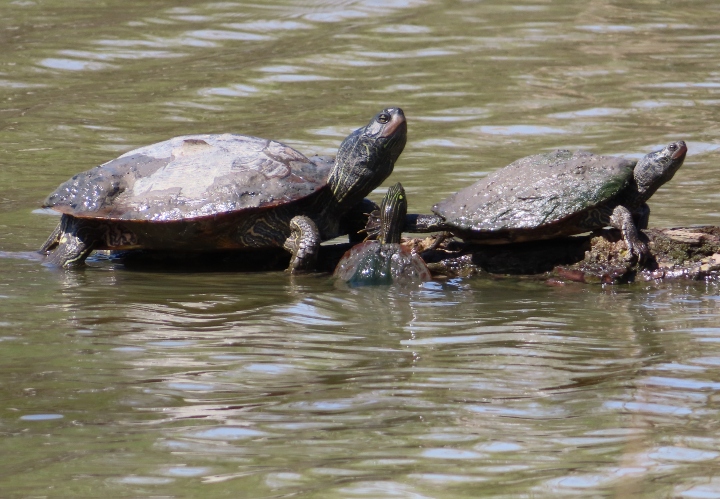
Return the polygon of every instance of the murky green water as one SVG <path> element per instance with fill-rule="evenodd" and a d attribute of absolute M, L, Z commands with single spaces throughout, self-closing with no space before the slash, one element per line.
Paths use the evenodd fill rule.
<path fill-rule="evenodd" d="M 308 154 L 332 153 L 344 136 L 386 105 L 400 105 L 408 116 L 410 140 L 389 182 L 403 181 L 413 211 L 427 212 L 435 201 L 518 157 L 559 147 L 638 157 L 669 140 L 686 139 L 691 153 L 675 179 L 651 199 L 651 226 L 720 224 L 720 4 L 709 0 L 689 2 L 532 1 L 340 0 L 250 2 L 142 1 L 69 2 L 17 0 L 0 5 L 0 413 L 0 497 L 315 497 L 319 498 L 634 497 L 720 498 L 720 284 L 708 283 L 639 284 L 609 288 L 575 285 L 558 288 L 509 280 L 470 279 L 435 282 L 417 290 L 337 288 L 326 275 L 290 277 L 283 273 L 139 272 L 100 263 L 78 272 L 51 271 L 27 256 L 42 243 L 58 219 L 32 210 L 64 179 L 130 149 L 178 135 L 211 132 L 246 133 L 285 141 Z"/>

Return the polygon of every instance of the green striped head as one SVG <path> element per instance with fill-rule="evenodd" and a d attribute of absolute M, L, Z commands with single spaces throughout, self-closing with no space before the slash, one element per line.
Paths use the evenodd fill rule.
<path fill-rule="evenodd" d="M 687 152 L 687 147 L 685 142 L 681 140 L 669 144 L 662 149 L 651 153 L 639 160 L 634 169 L 634 176 L 638 192 L 639 200 L 637 201 L 645 202 L 656 192 L 658 188 L 671 179 L 683 163 Z"/>
<path fill-rule="evenodd" d="M 392 173 L 394 165 L 405 145 L 407 137 L 407 125 L 403 111 L 399 108 L 387 108 L 376 115 L 366 126 L 351 133 L 341 144 L 336 157 L 335 164 L 328 180 L 328 185 L 335 199 L 346 210 L 359 202 L 378 186 Z"/>
<path fill-rule="evenodd" d="M 387 193 L 380 205 L 380 231 L 378 237 L 378 241 L 382 244 L 396 244 L 400 242 L 402 230 L 405 223 L 405 219 L 407 212 L 407 201 L 404 189 L 400 183 L 397 183 L 388 189 Z"/>

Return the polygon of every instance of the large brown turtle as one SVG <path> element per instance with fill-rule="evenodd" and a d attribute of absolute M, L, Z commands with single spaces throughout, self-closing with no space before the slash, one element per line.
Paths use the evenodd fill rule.
<path fill-rule="evenodd" d="M 39 251 L 46 253 L 48 264 L 64 267 L 81 264 L 93 249 L 121 250 L 142 248 L 164 250 L 203 251 L 230 249 L 258 249 L 283 246 L 292 254 L 289 271 L 310 269 L 314 266 L 320 242 L 363 228 L 362 213 L 369 210 L 364 198 L 389 176 L 406 142 L 407 127 L 404 114 L 400 108 L 388 108 L 376 115 L 368 125 L 353 132 L 341 144 L 334 162 L 317 158 L 310 159 L 290 147 L 275 141 L 241 135 L 195 135 L 179 137 L 131 151 L 109 162 L 74 176 L 51 193 L 43 205 L 63 213 L 61 222 Z"/>
<path fill-rule="evenodd" d="M 649 256 L 647 245 L 640 239 L 638 230 L 647 228 L 650 211 L 646 201 L 665 183 L 670 180 L 683 163 L 687 150 L 685 142 L 679 141 L 668 144 L 662 149 L 646 155 L 638 161 L 565 150 L 530 156 L 518 160 L 438 203 L 432 209 L 435 215 L 408 215 L 405 230 L 409 232 L 449 231 L 467 241 L 489 244 L 509 243 L 552 238 L 582 233 L 609 226 L 619 229 L 629 250 L 642 261 Z"/>

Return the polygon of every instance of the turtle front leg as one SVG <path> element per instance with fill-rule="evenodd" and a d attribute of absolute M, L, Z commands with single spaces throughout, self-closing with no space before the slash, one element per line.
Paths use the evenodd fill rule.
<path fill-rule="evenodd" d="M 50 265 L 65 268 L 82 265 L 98 241 L 98 229 L 94 224 L 64 214 L 59 225 L 45 244 L 41 250 L 47 248 L 48 254 L 45 262 Z"/>
<path fill-rule="evenodd" d="M 638 261 L 642 263 L 650 257 L 649 249 L 645 243 L 641 240 L 631 212 L 624 206 L 618 205 L 613 210 L 610 220 L 610 225 L 615 228 L 620 230 L 623 238 L 630 252 L 638 257 Z"/>
<path fill-rule="evenodd" d="M 299 215 L 292 218 L 289 224 L 291 230 L 291 234 L 284 243 L 284 248 L 293 254 L 287 271 L 291 273 L 313 270 L 316 266 L 317 258 L 321 241 L 321 237 L 316 225 L 313 220 L 306 216 Z"/>

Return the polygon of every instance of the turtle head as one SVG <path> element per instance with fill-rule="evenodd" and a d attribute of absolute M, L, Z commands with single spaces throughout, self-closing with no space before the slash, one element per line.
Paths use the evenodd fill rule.
<path fill-rule="evenodd" d="M 682 164 L 685 158 L 687 151 L 687 147 L 684 141 L 677 141 L 666 145 L 663 149 L 651 153 L 643 157 L 637 164 L 634 169 L 634 179 L 643 202 L 647 201 L 655 192 L 658 188 L 671 179 Z"/>
<path fill-rule="evenodd" d="M 407 201 L 404 189 L 400 183 L 396 183 L 388 189 L 387 193 L 380 205 L 380 231 L 378 237 L 378 241 L 383 244 L 399 243 L 407 212 Z"/>
<path fill-rule="evenodd" d="M 338 151 L 333 169 L 328 180 L 328 184 L 336 201 L 344 208 L 349 208 L 359 202 L 386 179 L 392 172 L 395 163 L 405 146 L 407 135 L 407 125 L 403 111 L 398 107 L 385 109 L 379 113 L 364 127 L 354 131 L 343 142 Z"/>

